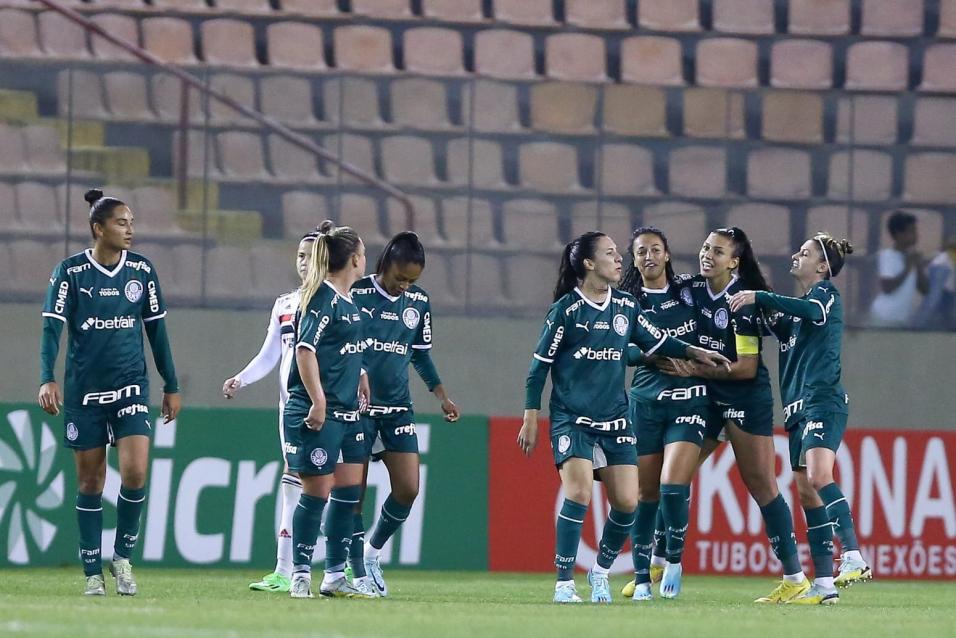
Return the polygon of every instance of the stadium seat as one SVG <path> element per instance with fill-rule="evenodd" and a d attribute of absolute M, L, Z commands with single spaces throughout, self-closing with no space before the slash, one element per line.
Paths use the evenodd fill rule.
<path fill-rule="evenodd" d="M 440 21 L 469 23 L 484 21 L 482 10 L 482 0 L 423 0 L 423 15 L 427 18 Z"/>
<path fill-rule="evenodd" d="M 897 110 L 897 96 L 886 96 L 866 95 L 841 98 L 838 103 L 837 116 L 837 141 L 841 143 L 858 144 L 896 144 L 898 136 Z"/>
<path fill-rule="evenodd" d="M 522 127 L 519 117 L 517 87 L 513 84 L 475 78 L 462 86 L 461 110 L 463 124 L 468 125 L 474 112 L 473 128 L 477 131 L 504 133 L 519 131 Z"/>
<path fill-rule="evenodd" d="M 225 179 L 246 180 L 268 180 L 270 176 L 265 165 L 261 136 L 257 133 L 238 131 L 228 131 L 216 134 L 217 154 L 220 160 L 223 175 Z"/>
<path fill-rule="evenodd" d="M 655 87 L 611 84 L 606 88 L 604 94 L 602 123 L 606 132 L 627 136 L 654 137 L 668 137 L 666 106 L 666 96 L 663 90 Z"/>
<path fill-rule="evenodd" d="M 727 167 L 724 149 L 719 147 L 701 146 L 688 146 L 671 150 L 669 161 L 669 194 L 691 197 L 722 197 L 726 192 L 726 177 Z"/>
<path fill-rule="evenodd" d="M 757 45 L 752 41 L 735 38 L 712 38 L 699 41 L 696 52 L 697 72 L 697 84 L 701 86 L 720 87 L 733 87 L 744 88 L 757 86 Z"/>
<path fill-rule="evenodd" d="M 939 252 L 944 236 L 944 216 L 936 210 L 920 209 L 907 207 L 902 210 L 915 216 L 919 230 L 916 250 L 925 255 L 934 255 Z M 881 246 L 891 246 L 893 242 L 887 229 L 887 218 L 894 213 L 895 209 L 884 211 L 878 224 L 881 230 Z"/>
<path fill-rule="evenodd" d="M 30 181 L 25 181 L 15 184 L 16 199 L 19 223 L 21 227 L 37 231 L 55 232 L 62 233 L 64 228 L 63 211 L 60 207 L 54 188 L 47 184 Z M 82 200 L 78 202 L 70 202 L 75 211 L 81 208 Z"/>
<path fill-rule="evenodd" d="M 348 133 L 326 136 L 323 146 L 337 157 L 373 176 L 376 175 L 372 142 L 369 138 Z M 355 184 L 359 180 L 343 172 L 342 181 Z M 331 168 L 333 178 L 337 179 L 339 170 L 336 165 Z"/>
<path fill-rule="evenodd" d="M 727 226 L 734 226 L 745 230 L 751 242 L 758 259 L 764 255 L 781 256 L 788 256 L 793 254 L 795 247 L 791 240 L 790 231 L 790 212 L 787 207 L 773 204 L 755 202 L 736 205 L 728 210 L 725 222 Z"/>
<path fill-rule="evenodd" d="M 824 35 L 831 36 L 848 34 L 850 30 L 850 0 L 790 0 L 788 4 L 789 12 L 789 32 L 793 34 L 810 35 Z"/>
<path fill-rule="evenodd" d="M 300 183 L 312 183 L 329 180 L 328 176 L 319 171 L 319 160 L 314 153 L 298 146 L 276 134 L 268 134 L 268 141 L 271 171 L 278 179 Z"/>
<path fill-rule="evenodd" d="M 850 151 L 839 151 L 830 156 L 830 177 L 827 198 L 839 201 L 884 201 L 892 196 L 893 174 L 893 160 L 888 154 L 866 149 L 854 149 Z"/>
<path fill-rule="evenodd" d="M 503 285 L 502 266 L 499 259 L 496 255 L 474 252 L 470 254 L 452 254 L 449 259 L 451 266 L 452 280 L 458 293 L 458 297 L 471 308 L 501 307 L 506 304 Z"/>
<path fill-rule="evenodd" d="M 134 72 L 116 71 L 103 74 L 104 92 L 107 108 L 113 118 L 125 120 L 148 122 L 155 120 L 157 116 L 151 109 L 145 75 Z"/>
<path fill-rule="evenodd" d="M 451 275 L 448 256 L 444 254 L 435 252 L 428 252 L 426 259 L 426 266 L 417 284 L 425 290 L 429 298 L 429 302 L 433 310 L 443 311 L 461 308 L 464 300 L 459 297 L 464 294 L 464 290 L 453 293 Z M 429 246 L 425 245 L 427 251 Z"/>
<path fill-rule="evenodd" d="M 354 77 L 341 77 L 334 79 L 327 79 L 322 86 L 322 99 L 324 119 L 335 124 L 339 123 L 360 128 L 381 128 L 383 124 L 380 112 L 378 86 L 375 81 Z"/>
<path fill-rule="evenodd" d="M 559 80 L 586 81 L 607 81 L 606 66 L 606 53 L 604 40 L 598 36 L 576 33 L 560 33 L 548 36 L 545 43 L 545 67 L 547 76 Z"/>
<path fill-rule="evenodd" d="M 15 229 L 20 225 L 18 213 L 15 189 L 13 183 L 4 181 L 0 181 L 0 227 L 8 229 Z"/>
<path fill-rule="evenodd" d="M 674 201 L 666 201 L 644 207 L 639 225 L 658 227 L 668 236 L 669 247 L 673 257 L 681 255 L 690 256 L 696 256 L 709 230 L 706 212 L 700 206 L 686 202 Z"/>
<path fill-rule="evenodd" d="M 439 232 L 438 205 L 433 197 L 411 196 L 411 200 L 414 208 L 414 230 L 419 236 L 426 250 L 434 246 L 444 245 L 444 240 Z M 399 200 L 390 197 L 386 202 L 386 218 L 389 236 L 393 236 L 398 233 L 409 229 L 406 210 L 404 206 Z"/>
<path fill-rule="evenodd" d="M 69 70 L 60 71 L 57 75 L 57 104 L 58 112 L 61 117 L 68 117 L 71 107 L 74 117 L 101 120 L 106 119 L 108 114 L 104 102 L 104 95 L 101 74 L 79 69 L 73 69 L 72 96 L 70 90 Z"/>
<path fill-rule="evenodd" d="M 187 20 L 169 17 L 151 17 L 141 20 L 143 47 L 164 62 L 174 64 L 195 65 L 198 61 L 194 53 L 194 43 L 192 26 Z"/>
<path fill-rule="evenodd" d="M 533 84 L 530 89 L 530 107 L 532 128 L 548 132 L 571 134 L 584 134 L 593 133 L 598 94 L 596 89 L 593 85 L 565 82 L 546 82 Z"/>
<path fill-rule="evenodd" d="M 911 202 L 943 203 L 948 204 L 956 203 L 956 155 L 948 153 L 934 152 L 910 153 L 905 159 L 903 200 Z M 921 234 L 926 232 L 925 228 L 921 230 Z"/>
<path fill-rule="evenodd" d="M 919 89 L 923 91 L 948 92 L 956 92 L 956 44 L 934 44 L 928 46 L 925 50 L 923 62 L 923 78 Z"/>
<path fill-rule="evenodd" d="M 449 141 L 447 151 L 447 172 L 449 182 L 460 186 L 468 185 L 470 178 L 473 188 L 498 190 L 510 188 L 504 179 L 502 150 L 499 143 L 489 140 L 474 138 L 457 138 Z"/>
<path fill-rule="evenodd" d="M 956 0 L 940 0 L 939 11 L 939 26 L 937 36 L 943 38 L 952 38 L 956 37 Z"/>
<path fill-rule="evenodd" d="M 136 227 L 150 233 L 177 234 L 182 232 L 174 220 L 173 213 L 176 207 L 171 189 L 154 186 L 144 186 L 133 189 L 133 197 L 135 204 L 134 210 Z"/>
<path fill-rule="evenodd" d="M 544 250 L 560 250 L 557 212 L 554 205 L 546 201 L 535 199 L 517 199 L 506 201 L 503 206 L 502 217 L 505 244 L 510 248 Z"/>
<path fill-rule="evenodd" d="M 316 192 L 299 190 L 283 191 L 281 198 L 282 226 L 284 237 L 297 239 L 316 228 L 322 221 L 331 217 L 326 197 Z"/>
<path fill-rule="evenodd" d="M 233 12 L 249 14 L 270 14 L 272 10 L 269 0 L 215 0 L 216 9 L 221 12 Z"/>
<path fill-rule="evenodd" d="M 13 174 L 19 174 L 25 172 L 28 168 L 27 152 L 21 128 L 0 122 L 0 147 L 3 151 L 0 155 L 0 173 Z"/>
<path fill-rule="evenodd" d="M 597 202 L 577 202 L 572 206 L 571 215 L 571 238 L 575 237 L 592 230 L 600 230 L 613 239 L 617 244 L 619 252 L 625 254 L 629 251 L 630 238 L 634 227 L 632 223 L 630 209 L 624 205 L 607 202 L 601 202 L 599 212 Z"/>
<path fill-rule="evenodd" d="M 171 250 L 172 254 L 173 272 L 163 276 L 162 282 L 164 294 L 189 300 L 194 302 L 198 301 L 202 291 L 203 261 L 203 249 L 200 245 L 188 243 L 174 245 Z"/>
<path fill-rule="evenodd" d="M 823 98 L 818 93 L 786 91 L 772 91 L 763 93 L 762 131 L 761 138 L 777 142 L 789 142 L 807 144 L 815 144 L 823 141 Z"/>
<path fill-rule="evenodd" d="M 508 299 L 512 305 L 532 311 L 538 314 L 545 314 L 552 302 L 553 292 L 549 284 L 544 283 L 549 275 L 553 276 L 561 259 L 557 254 L 549 256 L 517 254 L 504 257 L 504 265 L 506 293 Z"/>
<path fill-rule="evenodd" d="M 278 121 L 298 127 L 308 127 L 315 126 L 319 123 L 314 114 L 314 99 L 311 81 L 300 77 L 275 74 L 269 74 L 261 78 L 259 86 L 260 92 L 260 109 L 264 114 L 274 118 Z"/>
<path fill-rule="evenodd" d="M 153 0 L 153 6 L 158 9 L 165 10 L 207 12 L 210 8 L 205 0 Z"/>
<path fill-rule="evenodd" d="M 921 35 L 923 30 L 923 20 L 924 4 L 923 0 L 863 0 L 862 7 L 861 34 L 868 36 L 887 36 L 900 37 Z"/>
<path fill-rule="evenodd" d="M 555 24 L 551 0 L 493 0 L 493 8 L 494 18 L 496 22 L 533 26 L 550 26 Z"/>
<path fill-rule="evenodd" d="M 717 89 L 694 88 L 683 91 L 683 131 L 686 136 L 702 138 L 743 138 L 746 134 L 744 120 L 744 97 L 741 93 Z"/>
<path fill-rule="evenodd" d="M 452 127 L 448 113 L 448 103 L 445 84 L 439 81 L 417 78 L 393 80 L 390 85 L 391 111 L 392 123 L 401 127 L 424 130 L 446 130 Z"/>
<path fill-rule="evenodd" d="M 136 19 L 127 15 L 108 13 L 100 13 L 89 17 L 93 22 L 110 34 L 136 47 L 140 47 L 139 27 Z M 136 57 L 124 49 L 111 43 L 91 31 L 90 38 L 94 56 L 104 61 L 139 61 Z"/>
<path fill-rule="evenodd" d="M 199 129 L 190 129 L 186 138 L 187 148 L 187 159 L 186 172 L 189 177 L 202 178 L 207 170 L 209 176 L 213 178 L 219 178 L 222 174 L 217 157 L 216 141 L 210 131 L 208 140 L 204 131 Z M 179 131 L 174 131 L 170 155 L 173 161 L 173 174 L 177 174 L 179 155 L 178 149 L 181 136 Z"/>
<path fill-rule="evenodd" d="M 381 246 L 387 242 L 380 218 L 378 201 L 371 197 L 354 193 L 342 193 L 340 198 L 339 224 L 351 226 L 360 236 L 366 244 Z"/>
<path fill-rule="evenodd" d="M 1 9 L 0 14 L 0 56 L 7 58 L 22 57 L 29 58 L 42 56 L 43 52 L 41 48 L 36 24 L 33 13 L 14 9 Z"/>
<path fill-rule="evenodd" d="M 626 0 L 565 0 L 565 20 L 568 24 L 587 29 L 627 29 L 631 28 L 626 15 Z"/>
<path fill-rule="evenodd" d="M 222 73 L 213 75 L 209 82 L 210 88 L 222 94 L 243 106 L 256 110 L 256 92 L 254 80 L 249 77 Z M 210 97 L 209 103 L 210 119 L 213 124 L 221 125 L 227 123 L 252 123 L 247 117 L 237 110 L 215 98 Z"/>
<path fill-rule="evenodd" d="M 798 39 L 776 41 L 772 46 L 771 57 L 771 86 L 778 88 L 811 89 L 830 89 L 833 85 L 833 65 L 831 48 L 828 43 L 816 40 Z"/>
<path fill-rule="evenodd" d="M 397 19 L 412 18 L 412 13 L 409 4 L 409 0 L 351 0 L 352 14 L 367 16 L 374 18 Z"/>
<path fill-rule="evenodd" d="M 38 31 L 42 47 L 47 56 L 65 59 L 85 59 L 91 57 L 87 44 L 87 36 L 82 26 L 75 23 L 63 15 L 53 11 L 45 11 L 38 14 Z"/>
<path fill-rule="evenodd" d="M 206 284 L 205 291 L 208 297 L 219 300 L 235 300 L 248 298 L 251 292 L 254 275 L 249 250 L 245 247 L 222 245 L 218 245 L 207 249 L 205 280 Z"/>
<path fill-rule="evenodd" d="M 56 200 L 57 215 L 59 219 L 65 220 L 73 237 L 81 239 L 84 243 L 88 242 L 90 237 L 89 218 L 89 204 L 84 201 L 85 192 L 93 185 L 74 182 L 68 187 L 63 182 L 54 188 Z M 107 193 L 112 193 L 109 189 L 114 187 L 108 187 L 102 189 Z M 63 228 L 64 221 L 60 221 L 58 227 Z M 97 185 L 102 187 L 102 183 Z"/>
<path fill-rule="evenodd" d="M 265 299 L 274 299 L 278 293 L 292 290 L 298 286 L 300 282 L 290 256 L 290 246 L 285 242 L 256 242 L 250 247 L 251 264 L 253 275 L 251 286 L 251 296 Z"/>
<path fill-rule="evenodd" d="M 956 147 L 956 129 L 953 125 L 956 120 L 956 100 L 947 98 L 932 98 L 922 97 L 915 102 L 914 115 L 913 134 L 911 143 L 915 145 L 931 146 Z"/>
<path fill-rule="evenodd" d="M 23 137 L 27 152 L 28 162 L 32 172 L 55 173 L 66 172 L 66 151 L 61 145 L 57 130 L 51 126 L 37 125 L 30 125 L 23 128 Z"/>
<path fill-rule="evenodd" d="M 774 0 L 713 0 L 713 27 L 715 31 L 730 33 L 759 35 L 774 34 Z"/>
<path fill-rule="evenodd" d="M 809 152 L 780 148 L 761 148 L 750 152 L 747 159 L 747 195 L 759 199 L 805 199 L 812 195 L 811 178 L 811 160 Z"/>
<path fill-rule="evenodd" d="M 430 27 L 407 29 L 404 33 L 404 63 L 406 71 L 430 75 L 456 76 L 465 74 L 463 62 L 463 45 L 461 33 L 454 29 Z"/>
<path fill-rule="evenodd" d="M 270 23 L 266 29 L 268 63 L 273 67 L 298 69 L 316 72 L 327 70 L 324 54 L 323 38 L 321 29 L 314 25 L 301 22 L 284 21 Z"/>
<path fill-rule="evenodd" d="M 258 67 L 259 63 L 255 54 L 255 36 L 252 25 L 244 21 L 222 18 L 203 21 L 200 26 L 200 30 L 202 37 L 203 60 L 209 64 L 245 67 Z"/>
<path fill-rule="evenodd" d="M 698 0 L 642 0 L 638 4 L 638 24 L 640 28 L 668 32 L 690 32 L 700 30 L 698 15 Z"/>
<path fill-rule="evenodd" d="M 281 9 L 286 12 L 299 14 L 311 17 L 321 17 L 336 16 L 340 15 L 337 0 L 280 0 Z"/>
<path fill-rule="evenodd" d="M 37 291 L 45 290 L 48 286 L 48 279 L 54 265 L 63 258 L 63 251 L 62 244 L 28 239 L 18 239 L 9 243 L 9 248 L 12 259 L 14 276 L 8 279 L 7 286 L 19 291 L 32 293 L 35 297 Z"/>
<path fill-rule="evenodd" d="M 849 239 L 854 247 L 854 256 L 866 255 L 867 251 L 869 224 L 869 215 L 865 210 L 844 205 L 824 205 L 812 207 L 807 211 L 805 236 L 809 237 L 819 232 L 829 232 L 836 240 Z"/>
<path fill-rule="evenodd" d="M 180 106 L 184 84 L 179 78 L 165 73 L 153 74 L 150 80 L 153 109 L 161 120 L 178 122 L 180 115 Z M 188 114 L 193 125 L 203 123 L 202 102 L 204 98 L 200 95 L 200 91 L 190 88 L 188 90 Z"/>
<path fill-rule="evenodd" d="M 384 137 L 381 141 L 381 154 L 383 171 L 385 179 L 391 183 L 420 186 L 434 186 L 440 183 L 436 176 L 434 154 L 431 141 L 427 138 L 402 135 Z"/>
<path fill-rule="evenodd" d="M 893 91 L 906 90 L 908 83 L 908 51 L 905 45 L 891 42 L 875 41 L 853 43 L 847 50 L 847 66 L 845 88 L 852 90 L 878 90 Z M 925 83 L 925 66 L 924 68 L 924 85 Z"/>
<path fill-rule="evenodd" d="M 530 34 L 505 29 L 486 29 L 478 32 L 475 36 L 475 72 L 481 75 L 501 79 L 533 79 L 536 75 L 534 57 L 534 42 Z"/>
<path fill-rule="evenodd" d="M 654 161 L 652 153 L 642 146 L 631 144 L 604 144 L 601 148 L 600 164 L 597 168 L 599 173 L 594 183 L 604 194 L 614 196 L 648 196 L 657 194 L 654 177 Z"/>
<path fill-rule="evenodd" d="M 334 44 L 335 65 L 338 70 L 371 73 L 389 73 L 394 71 L 394 66 L 392 58 L 392 46 L 390 32 L 385 28 L 360 25 L 338 26 L 334 32 L 333 40 Z"/>
<path fill-rule="evenodd" d="M 684 85 L 681 43 L 675 38 L 652 36 L 630 37 L 622 41 L 620 53 L 621 67 L 621 81 L 629 83 L 677 86 Z"/>
<path fill-rule="evenodd" d="M 555 142 L 530 142 L 521 145 L 519 149 L 519 170 L 521 187 L 543 192 L 564 193 L 580 191 L 582 187 L 579 180 L 577 151 L 574 146 Z"/>
<path fill-rule="evenodd" d="M 456 247 L 463 247 L 492 248 L 500 245 L 495 235 L 495 228 L 494 212 L 489 202 L 485 199 L 462 197 L 455 197 L 442 200 L 442 219 L 445 236 L 448 245 Z"/>

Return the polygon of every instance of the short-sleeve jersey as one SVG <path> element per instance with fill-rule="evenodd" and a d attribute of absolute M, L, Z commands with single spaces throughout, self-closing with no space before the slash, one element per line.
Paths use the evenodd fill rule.
<path fill-rule="evenodd" d="M 310 301 L 304 314 L 298 313 L 295 347 L 305 347 L 315 352 L 320 372 L 320 380 L 327 402 L 326 416 L 335 419 L 335 412 L 354 412 L 359 408 L 357 395 L 365 346 L 361 316 L 358 306 L 350 298 L 339 293 L 327 280 L 319 288 Z M 290 404 L 305 408 L 311 406 L 312 402 L 303 384 L 295 357 L 293 357 L 288 386 Z"/>
<path fill-rule="evenodd" d="M 781 398 L 788 428 L 797 423 L 808 408 L 822 408 L 832 412 L 847 413 L 847 395 L 841 383 L 841 359 L 843 320 L 842 302 L 839 291 L 830 281 L 824 280 L 813 285 L 803 298 L 820 306 L 824 318 L 818 322 L 776 313 L 771 329 L 779 341 L 779 363 Z"/>
<path fill-rule="evenodd" d="M 728 405 L 738 405 L 758 401 L 773 402 L 769 374 L 762 360 L 762 336 L 764 332 L 764 320 L 755 305 L 748 306 L 735 313 L 730 312 L 727 298 L 743 289 L 739 280 L 735 275 L 724 290 L 717 294 L 711 293 L 707 280 L 698 275 L 691 280 L 690 287 L 697 314 L 697 338 L 700 346 L 720 353 L 733 362 L 738 359 L 737 336 L 756 339 L 758 362 L 756 378 L 743 380 L 709 380 L 707 385 L 711 400 Z"/>
<path fill-rule="evenodd" d="M 408 369 L 414 350 L 429 350 L 432 346 L 432 331 L 430 303 L 426 291 L 414 285 L 398 296 L 390 296 L 376 281 L 373 274 L 356 282 L 350 292 L 362 315 L 365 337 L 367 346 L 364 354 L 365 364 L 371 389 L 371 406 L 383 408 L 400 407 L 410 408 L 412 404 L 409 388 Z"/>
<path fill-rule="evenodd" d="M 279 366 L 280 394 L 280 407 L 286 403 L 289 397 L 288 386 L 289 375 L 294 358 L 295 332 L 295 316 L 300 300 L 300 294 L 298 289 L 278 297 L 274 305 L 270 319 L 271 324 L 270 329 L 277 329 L 280 337 L 281 351 Z"/>
<path fill-rule="evenodd" d="M 628 343 L 635 343 L 646 354 L 658 353 L 667 356 L 683 356 L 684 347 L 670 339 L 644 316 L 632 295 L 612 288 L 603 304 L 599 305 L 586 298 L 580 290 L 576 288 L 552 304 L 533 356 L 540 361 L 550 364 L 552 377 L 551 410 L 557 409 L 598 422 L 607 422 L 624 417 L 627 413 L 627 400 L 625 387 L 626 355 Z"/>
<path fill-rule="evenodd" d="M 108 267 L 96 262 L 88 249 L 62 261 L 52 272 L 42 315 L 65 322 L 68 332 L 64 403 L 69 408 L 105 404 L 127 397 L 141 396 L 148 401 L 148 377 L 143 344 L 143 323 L 160 319 L 167 314 L 155 266 L 143 256 L 123 250 L 117 263 Z"/>
<path fill-rule="evenodd" d="M 697 343 L 697 321 L 693 297 L 689 285 L 692 277 L 684 275 L 671 282 L 663 289 L 642 288 L 636 298 L 642 311 L 663 333 L 690 343 Z M 707 402 L 707 386 L 700 378 L 688 378 L 666 375 L 653 365 L 638 365 L 632 380 L 631 396 L 644 401 L 692 401 Z"/>

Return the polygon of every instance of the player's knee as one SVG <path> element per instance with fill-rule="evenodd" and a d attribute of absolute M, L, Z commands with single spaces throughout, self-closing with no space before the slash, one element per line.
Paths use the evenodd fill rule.
<path fill-rule="evenodd" d="M 103 492 L 105 485 L 105 477 L 95 476 L 89 476 L 85 477 L 78 477 L 77 487 L 79 492 L 85 494 L 98 494 Z"/>
<path fill-rule="evenodd" d="M 815 507 L 819 498 L 815 489 L 811 485 L 808 480 L 797 481 L 798 493 L 803 508 L 807 509 Z"/>
<path fill-rule="evenodd" d="M 643 502 L 649 502 L 658 501 L 660 498 L 660 491 L 659 484 L 647 485 L 641 483 L 639 490 L 639 499 Z"/>
<path fill-rule="evenodd" d="M 637 493 L 632 495 L 624 495 L 620 496 L 611 504 L 614 509 L 624 512 L 632 512 L 637 509 L 638 501 L 638 497 Z"/>
<path fill-rule="evenodd" d="M 409 484 L 405 485 L 396 485 L 392 493 L 393 497 L 398 501 L 404 505 L 409 506 L 414 502 L 418 495 L 419 491 L 419 486 L 416 484 Z"/>
<path fill-rule="evenodd" d="M 815 471 L 808 468 L 807 474 L 809 485 L 813 488 L 814 494 L 827 485 L 833 482 L 832 472 L 819 470 Z"/>
<path fill-rule="evenodd" d="M 750 493 L 758 504 L 763 505 L 773 500 L 779 494 L 774 478 L 759 470 L 750 470 L 741 474 L 742 478 Z"/>
<path fill-rule="evenodd" d="M 590 504 L 591 496 L 591 490 L 580 487 L 565 487 L 564 490 L 566 499 L 567 499 L 586 506 Z"/>

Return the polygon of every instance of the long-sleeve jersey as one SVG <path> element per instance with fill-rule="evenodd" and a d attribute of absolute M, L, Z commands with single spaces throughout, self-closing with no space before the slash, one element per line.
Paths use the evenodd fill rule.
<path fill-rule="evenodd" d="M 240 383 L 241 388 L 261 380 L 279 363 L 279 410 L 288 400 L 288 380 L 294 354 L 295 332 L 295 315 L 300 299 L 300 292 L 295 290 L 278 297 L 273 305 L 265 338 L 257 355 L 236 375 Z"/>

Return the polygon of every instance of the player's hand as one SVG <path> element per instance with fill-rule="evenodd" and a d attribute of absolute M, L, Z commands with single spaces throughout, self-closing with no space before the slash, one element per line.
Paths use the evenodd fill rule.
<path fill-rule="evenodd" d="M 673 376 L 685 378 L 700 376 L 699 372 L 695 363 L 691 361 L 676 359 L 671 361 L 671 366 L 667 368 L 661 368 L 664 373 Z"/>
<path fill-rule="evenodd" d="M 519 431 L 517 442 L 519 447 L 525 455 L 530 457 L 537 443 L 538 427 L 538 410 L 525 410 L 523 423 Z"/>
<path fill-rule="evenodd" d="M 315 431 L 321 430 L 324 425 L 326 408 L 324 399 L 323 399 L 320 406 L 318 403 L 314 403 L 311 407 L 304 421 L 304 423 L 308 429 Z"/>
<path fill-rule="evenodd" d="M 719 353 L 694 346 L 690 346 L 687 350 L 688 357 L 693 360 L 705 366 L 716 368 L 721 367 L 725 369 L 728 373 L 731 371 L 731 361 Z"/>
<path fill-rule="evenodd" d="M 732 312 L 737 312 L 745 306 L 751 305 L 755 304 L 755 291 L 749 290 L 744 290 L 732 295 L 728 299 L 729 307 Z"/>
<path fill-rule="evenodd" d="M 460 417 L 460 412 L 458 407 L 450 398 L 446 397 L 441 401 L 441 408 L 446 422 L 452 423 L 457 421 Z"/>
<path fill-rule="evenodd" d="M 51 415 L 56 416 L 60 414 L 59 406 L 62 405 L 62 395 L 58 385 L 55 381 L 51 381 L 44 384 L 40 387 L 38 395 L 38 404 L 44 411 Z"/>
<path fill-rule="evenodd" d="M 368 411 L 370 402 L 370 386 L 367 374 L 362 374 L 360 377 L 358 389 L 358 397 L 359 411 L 363 413 Z"/>
<path fill-rule="evenodd" d="M 168 423 L 176 418 L 181 409 L 181 398 L 179 392 L 175 393 L 164 393 L 162 402 L 161 411 L 164 423 Z"/>
<path fill-rule="evenodd" d="M 681 365 L 686 361 L 670 358 L 657 357 L 653 363 L 654 366 L 663 373 L 674 376 L 680 376 Z"/>
<path fill-rule="evenodd" d="M 231 377 L 224 382 L 222 391 L 225 399 L 232 399 L 241 387 L 241 383 L 238 377 Z"/>

